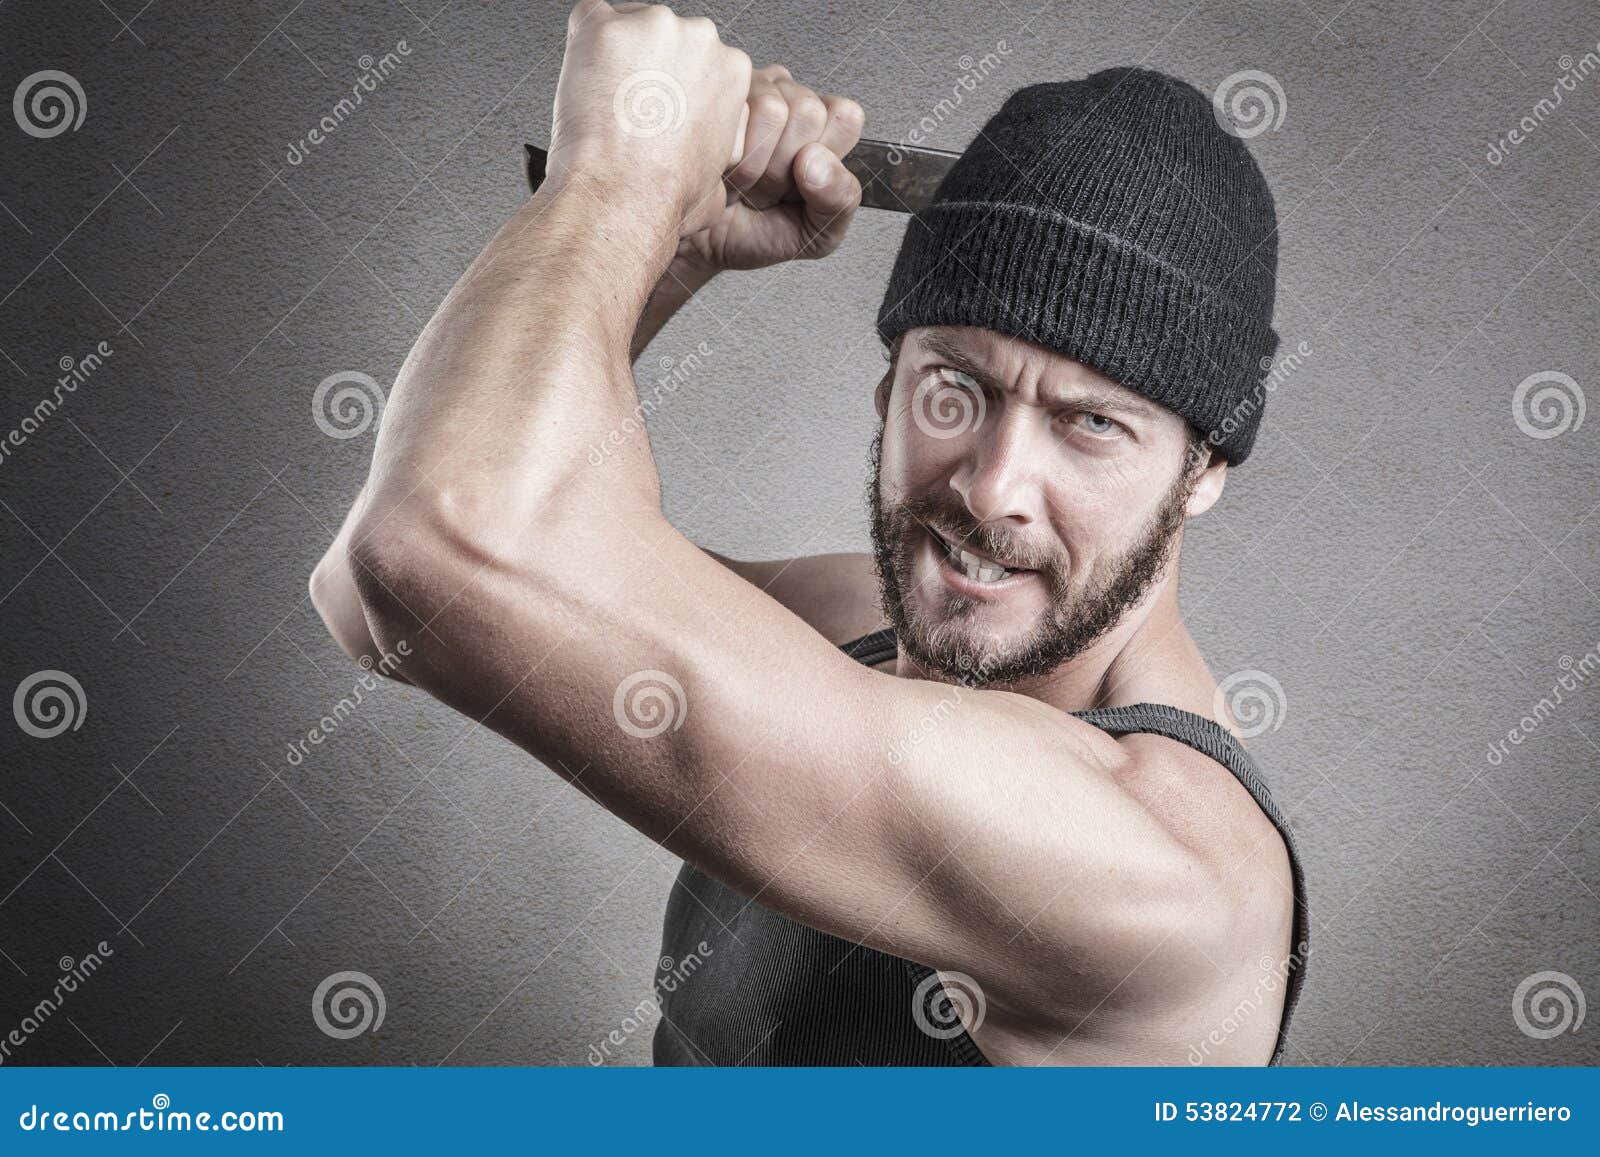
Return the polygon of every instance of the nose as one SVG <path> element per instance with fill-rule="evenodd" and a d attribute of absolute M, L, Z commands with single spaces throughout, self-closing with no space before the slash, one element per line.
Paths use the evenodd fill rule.
<path fill-rule="evenodd" d="M 1040 491 L 1034 471 L 1042 456 L 1029 452 L 1034 432 L 1023 407 L 1005 407 L 999 414 L 992 413 L 970 436 L 964 457 L 951 477 L 950 484 L 977 520 L 988 523 L 1008 523 L 1015 527 L 1025 526 L 1036 519 Z"/>

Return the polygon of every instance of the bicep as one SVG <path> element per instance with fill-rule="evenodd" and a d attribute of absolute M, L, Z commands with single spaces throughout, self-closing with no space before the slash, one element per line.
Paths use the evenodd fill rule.
<path fill-rule="evenodd" d="M 661 523 L 633 525 L 626 559 L 596 531 L 567 526 L 565 559 L 596 558 L 596 565 L 530 568 L 491 557 L 466 558 L 408 579 L 431 630 L 417 639 L 416 683 L 515 742 L 643 833 L 747 897 L 815 928 L 936 967 L 969 971 L 1004 994 L 1039 983 L 1039 965 L 1068 941 L 1087 952 L 1144 936 L 1166 899 L 1152 882 L 1168 873 L 1165 834 L 1117 788 L 1118 747 L 1106 734 L 1026 697 L 892 677 L 857 665 L 771 596 Z M 384 589 L 402 588 L 409 577 L 398 573 Z"/>

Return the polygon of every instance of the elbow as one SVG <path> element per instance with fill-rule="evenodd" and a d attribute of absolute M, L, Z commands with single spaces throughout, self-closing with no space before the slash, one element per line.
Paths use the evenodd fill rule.
<path fill-rule="evenodd" d="M 382 518 L 364 518 L 353 527 L 346 553 L 352 593 L 379 649 L 387 652 L 408 639 L 414 652 L 420 645 L 423 634 L 437 639 L 439 630 L 448 629 L 449 611 L 458 609 L 463 587 L 483 562 L 472 557 L 458 533 L 432 511 L 405 504 L 389 510 Z"/>
<path fill-rule="evenodd" d="M 344 542 L 340 540 L 335 543 L 313 569 L 308 585 L 312 603 L 330 636 L 346 654 L 363 668 L 398 682 L 409 682 L 397 669 L 401 660 L 410 650 L 409 643 L 397 656 L 393 643 L 387 646 L 381 644 L 369 627 L 365 610 L 353 584 L 351 565 Z"/>
<path fill-rule="evenodd" d="M 346 560 L 354 599 L 378 646 L 386 650 L 405 635 L 407 624 L 423 623 L 429 616 L 423 597 L 430 585 L 424 573 L 415 537 L 403 534 L 384 526 L 367 527 L 357 524 L 346 549 Z"/>
<path fill-rule="evenodd" d="M 339 547 L 337 541 L 317 562 L 308 578 L 308 593 L 313 606 L 331 634 L 334 634 L 327 591 L 329 579 L 330 558 Z"/>
<path fill-rule="evenodd" d="M 487 635 L 504 632 L 508 614 L 533 615 L 560 600 L 561 587 L 552 568 L 539 561 L 527 541 L 539 538 L 543 524 L 521 534 L 511 533 L 502 515 L 480 518 L 477 507 L 446 491 L 429 497 L 404 500 L 386 508 L 378 503 L 353 526 L 346 551 L 353 597 L 380 652 L 395 652 L 403 642 L 410 647 L 406 670 L 442 681 L 459 679 L 461 667 L 480 655 Z"/>
<path fill-rule="evenodd" d="M 353 593 L 349 588 L 348 571 L 344 564 L 344 542 L 338 538 L 319 560 L 311 572 L 308 583 L 309 597 L 327 632 L 348 653 L 352 653 L 348 626 L 352 613 L 359 613 L 359 608 L 352 608 Z"/>

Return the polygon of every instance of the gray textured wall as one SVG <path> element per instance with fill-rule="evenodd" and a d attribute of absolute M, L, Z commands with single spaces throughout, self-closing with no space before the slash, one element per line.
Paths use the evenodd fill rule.
<path fill-rule="evenodd" d="M 676 863 L 515 750 L 409 689 L 384 685 L 296 767 L 286 749 L 354 688 L 358 674 L 319 626 L 305 580 L 363 477 L 373 434 L 330 438 L 313 419 L 313 391 L 332 373 L 365 372 L 386 389 L 423 320 L 521 196 L 520 142 L 545 137 L 565 14 L 553 4 L 376 0 L 212 6 L 126 0 L 13 1 L 0 8 L 0 97 L 45 68 L 75 77 L 88 102 L 81 128 L 36 138 L 0 115 L 0 436 L 22 427 L 63 370 L 105 342 L 113 353 L 0 459 L 0 687 L 7 699 L 35 671 L 66 671 L 84 690 L 77 728 L 35 739 L 12 717 L 0 729 L 0 1036 L 50 994 L 63 965 L 106 941 L 114 954 L 9 1056 L 17 1063 L 580 1063 L 648 994 L 660 914 Z M 1294 1051 L 1302 1063 L 1595 1063 L 1600 1033 L 1529 1037 L 1512 1016 L 1513 990 L 1548 969 L 1600 996 L 1600 678 L 1578 679 L 1600 644 L 1599 418 L 1571 410 L 1600 378 L 1600 74 L 1578 78 L 1548 116 L 1533 109 L 1600 39 L 1593 5 L 1296 3 L 862 4 L 721 0 L 703 10 L 758 61 L 783 60 L 802 81 L 860 98 L 873 135 L 898 138 L 931 115 L 927 142 L 958 149 L 1013 87 L 1130 61 L 1170 70 L 1209 92 L 1241 69 L 1267 71 L 1283 89 L 1283 123 L 1253 140 L 1283 219 L 1279 331 L 1312 351 L 1275 390 L 1257 451 L 1188 540 L 1183 594 L 1190 624 L 1218 675 L 1259 669 L 1282 686 L 1273 726 L 1251 742 L 1300 834 L 1310 875 L 1316 949 Z M 670 514 L 702 544 L 752 558 L 865 547 L 864 468 L 880 359 L 870 322 L 904 219 L 868 213 L 829 261 L 728 277 L 691 305 L 646 354 L 647 375 L 704 341 L 712 352 L 653 422 Z M 387 997 L 382 1031 L 336 1041 L 312 1022 L 312 990 L 342 969 L 370 973 Z M 292 164 L 287 152 L 402 38 L 410 53 L 326 141 Z M 1567 414 L 1513 415 L 1518 384 L 1545 370 L 1568 374 Z M 957 80 L 1004 39 L 1003 65 L 966 91 Z M 1526 115 L 1534 128 L 1496 165 L 1487 150 Z M 1561 706 L 1522 723 L 1572 663 Z M 1486 749 L 1514 727 L 1528 734 L 1494 763 Z M 612 1055 L 647 1063 L 647 1029 Z"/>

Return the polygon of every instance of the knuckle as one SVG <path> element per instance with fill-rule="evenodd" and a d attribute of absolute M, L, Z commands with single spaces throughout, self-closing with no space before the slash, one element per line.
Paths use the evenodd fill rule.
<path fill-rule="evenodd" d="M 602 17 L 610 14 L 605 11 L 606 5 L 598 0 L 580 0 L 569 11 L 567 26 L 569 37 L 576 36 L 589 22 L 603 23 Z"/>
<path fill-rule="evenodd" d="M 787 119 L 788 105 L 781 95 L 772 89 L 763 89 L 750 99 L 750 118 L 752 122 L 759 122 L 764 125 L 780 125 Z"/>
<path fill-rule="evenodd" d="M 706 40 L 715 40 L 719 39 L 717 27 L 714 21 L 707 17 L 700 16 L 685 18 L 682 22 L 687 31 Z"/>
<path fill-rule="evenodd" d="M 827 107 L 819 96 L 810 90 L 804 90 L 790 99 L 790 118 L 803 128 L 813 132 L 818 131 L 825 125 L 828 114 Z"/>
<path fill-rule="evenodd" d="M 752 73 L 753 65 L 750 57 L 744 50 L 729 46 L 725 48 L 734 73 L 740 77 L 742 82 L 747 83 Z"/>
<path fill-rule="evenodd" d="M 855 100 L 845 97 L 835 97 L 833 107 L 833 115 L 845 126 L 853 130 L 859 130 L 865 125 L 865 112 L 861 105 Z"/>

